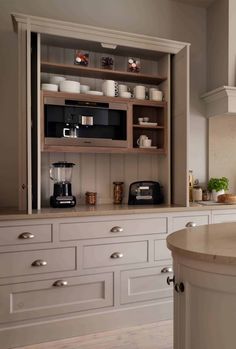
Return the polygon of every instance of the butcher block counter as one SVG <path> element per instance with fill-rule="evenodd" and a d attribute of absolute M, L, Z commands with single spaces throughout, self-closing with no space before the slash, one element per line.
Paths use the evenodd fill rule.
<path fill-rule="evenodd" d="M 167 246 L 171 250 L 174 264 L 174 277 L 169 279 L 169 283 L 174 285 L 174 349 L 190 349 L 209 348 L 220 349 L 224 348 L 231 349 L 235 349 L 236 335 L 235 331 L 236 311 L 236 223 L 222 223 L 220 224 L 204 225 L 200 227 L 188 228 L 170 234 L 167 238 Z"/>

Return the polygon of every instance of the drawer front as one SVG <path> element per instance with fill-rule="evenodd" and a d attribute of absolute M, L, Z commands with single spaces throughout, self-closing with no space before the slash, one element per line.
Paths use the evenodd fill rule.
<path fill-rule="evenodd" d="M 167 260 L 171 260 L 172 256 L 171 257 L 171 252 L 167 247 L 166 243 L 166 239 L 161 239 L 163 240 L 155 240 L 154 243 L 154 260 L 157 261 Z"/>
<path fill-rule="evenodd" d="M 148 261 L 148 241 L 137 241 L 139 242 L 121 243 L 108 244 L 98 245 L 94 245 L 84 246 L 83 253 L 83 267 L 86 268 L 105 267 L 110 266 L 127 264 L 134 263 L 143 263 Z"/>
<path fill-rule="evenodd" d="M 236 213 L 222 213 L 224 214 L 220 213 L 222 214 L 213 214 L 213 223 L 218 223 L 231 222 L 235 222 L 236 220 Z"/>
<path fill-rule="evenodd" d="M 102 237 L 124 236 L 131 235 L 148 234 L 167 233 L 167 217 L 161 218 L 140 219 L 113 221 L 92 222 L 70 223 L 64 223 L 60 224 L 59 236 L 61 241 L 75 240 L 82 239 Z"/>
<path fill-rule="evenodd" d="M 188 224 L 190 226 L 196 224 L 196 226 L 208 224 L 210 223 L 210 216 L 208 215 L 204 215 L 196 215 L 190 216 L 192 215 L 180 216 L 176 216 L 172 218 L 172 232 L 185 228 Z"/>
<path fill-rule="evenodd" d="M 0 277 L 8 277 L 26 275 L 44 273 L 59 271 L 76 270 L 76 254 L 75 247 L 68 248 L 63 248 L 42 250 L 28 251 L 16 252 L 0 253 Z"/>
<path fill-rule="evenodd" d="M 168 298 L 172 297 L 173 293 L 173 286 L 167 285 L 167 276 L 172 276 L 172 273 L 162 273 L 163 267 L 157 267 L 155 268 L 150 268 L 133 270 L 123 271 L 121 273 L 121 304 L 125 304 L 134 302 L 147 301 L 164 298 Z"/>
<path fill-rule="evenodd" d="M 104 273 L 104 274 L 74 277 L 63 279 L 54 279 L 18 284 L 0 286 L 0 322 L 4 322 L 30 319 L 63 314 L 67 314 L 80 311 L 85 311 L 91 309 L 107 307 L 113 305 L 113 273 Z M 54 286 L 57 284 L 62 286 Z"/>
<path fill-rule="evenodd" d="M 46 224 L 44 225 L 32 225 L 12 226 L 8 226 L 0 227 L 0 245 L 14 245 L 34 243 L 52 242 L 52 225 L 50 224 Z"/>

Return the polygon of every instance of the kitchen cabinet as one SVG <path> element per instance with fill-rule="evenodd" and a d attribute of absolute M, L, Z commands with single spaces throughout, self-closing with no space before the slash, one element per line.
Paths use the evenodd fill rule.
<path fill-rule="evenodd" d="M 97 217 L 33 219 L 4 221 L 0 222 L 0 261 L 0 305 L 1 348 L 4 349 L 90 333 L 127 326 L 172 318 L 172 294 L 166 283 L 166 275 L 172 275 L 171 260 L 165 242 L 168 230 L 168 214 L 140 214 L 136 215 L 101 216 Z M 26 233 L 24 240 L 19 237 Z"/>
<path fill-rule="evenodd" d="M 25 15 L 13 14 L 13 20 L 19 36 L 19 70 L 20 74 L 19 93 L 19 105 L 21 125 L 20 143 L 21 163 L 19 182 L 19 206 L 31 213 L 33 208 L 41 209 L 48 200 L 44 195 L 50 185 L 45 182 L 48 160 L 47 154 L 60 154 L 66 159 L 76 158 L 76 153 L 108 153 L 133 154 L 143 166 L 140 165 L 140 171 L 135 174 L 136 178 L 141 175 L 145 176 L 144 168 L 151 168 L 155 162 L 157 176 L 153 174 L 151 179 L 159 181 L 163 186 L 166 205 L 171 203 L 188 206 L 188 152 L 189 76 L 189 44 L 135 34 L 127 33 Z M 44 124 L 40 86 L 41 77 L 52 73 L 61 74 L 75 78 L 79 78 L 82 83 L 90 84 L 93 89 L 101 90 L 101 79 L 111 79 L 128 84 L 131 89 L 138 84 L 143 84 L 147 87 L 159 87 L 164 93 L 164 102 L 159 102 L 144 100 L 108 98 L 114 105 L 120 103 L 127 105 L 127 144 L 123 147 L 94 147 L 77 145 L 76 140 L 54 139 L 46 139 L 44 132 Z M 79 49 L 87 50 L 90 54 L 90 62 L 88 68 L 74 65 L 74 52 Z M 112 54 L 115 58 L 115 70 L 101 69 L 98 64 L 103 53 Z M 141 73 L 127 73 L 127 57 L 138 57 L 141 61 Z M 69 98 L 93 102 L 104 101 L 104 97 L 72 94 L 66 94 Z M 137 147 L 137 139 L 144 134 L 152 139 L 152 146 L 158 148 L 147 148 L 141 149 Z M 149 117 L 151 125 L 141 125 L 137 122 L 139 117 Z M 55 92 L 53 96 L 60 96 L 60 92 Z M 106 47 L 116 47 L 113 51 Z M 125 174 L 128 166 L 125 161 Z M 111 155 L 112 160 L 116 155 Z"/>

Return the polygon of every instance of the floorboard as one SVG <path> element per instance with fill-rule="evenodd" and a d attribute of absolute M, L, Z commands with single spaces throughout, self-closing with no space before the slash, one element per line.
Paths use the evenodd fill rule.
<path fill-rule="evenodd" d="M 19 347 L 16 349 L 173 349 L 173 326 L 172 321 L 163 321 L 151 324 L 104 332 L 72 338 L 24 347 Z"/>

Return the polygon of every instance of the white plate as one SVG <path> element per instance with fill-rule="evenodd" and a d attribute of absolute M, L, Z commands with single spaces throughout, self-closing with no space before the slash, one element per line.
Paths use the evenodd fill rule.
<path fill-rule="evenodd" d="M 61 92 L 78 93 L 80 93 L 80 83 L 76 81 L 64 80 L 65 81 L 61 81 L 59 85 L 59 88 Z"/>
<path fill-rule="evenodd" d="M 58 91 L 58 85 L 54 84 L 43 83 L 41 86 L 41 89 L 45 91 Z"/>
<path fill-rule="evenodd" d="M 144 149 L 148 148 L 151 149 L 149 148 L 156 149 L 158 148 L 155 146 L 148 146 L 150 147 L 144 146 L 140 146 L 138 147 L 143 149 L 146 148 Z"/>
<path fill-rule="evenodd" d="M 157 126 L 158 124 L 159 123 L 147 122 L 139 122 L 140 125 L 147 126 Z"/>
<path fill-rule="evenodd" d="M 87 91 L 86 94 L 95 95 L 97 95 L 102 96 L 103 94 L 104 93 L 100 91 L 96 91 L 90 90 L 91 91 Z"/>

